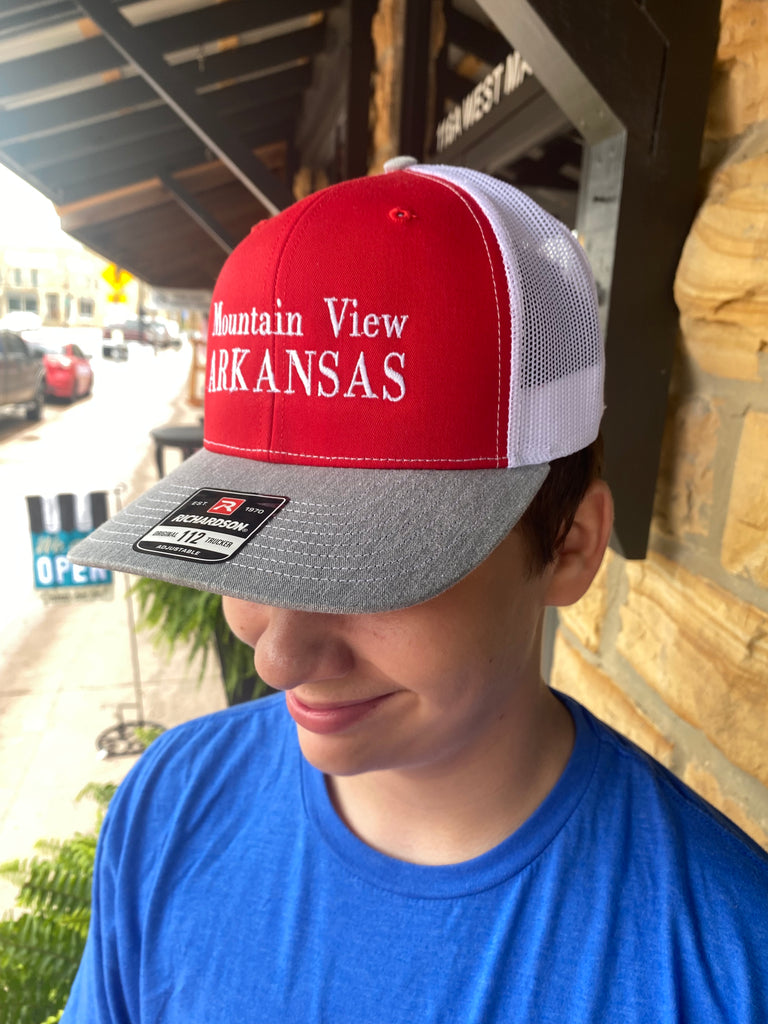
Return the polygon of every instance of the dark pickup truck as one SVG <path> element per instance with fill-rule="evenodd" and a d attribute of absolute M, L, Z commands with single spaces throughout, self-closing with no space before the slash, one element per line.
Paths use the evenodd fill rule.
<path fill-rule="evenodd" d="M 23 407 L 29 420 L 36 421 L 41 418 L 45 399 L 45 370 L 42 360 L 32 355 L 25 342 L 19 335 L 7 330 L 0 330 L 0 409 L 7 407 Z"/>

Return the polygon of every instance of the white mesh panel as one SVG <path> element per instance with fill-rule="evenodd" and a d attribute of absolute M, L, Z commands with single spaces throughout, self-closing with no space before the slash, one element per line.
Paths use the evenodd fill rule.
<path fill-rule="evenodd" d="M 603 410 L 603 352 L 593 278 L 584 251 L 568 229 L 513 186 L 474 171 L 442 165 L 414 167 L 410 170 L 453 183 L 471 196 L 484 213 L 498 241 L 505 268 L 511 315 L 511 380 L 507 446 L 509 466 L 537 464 L 570 454 L 591 443 L 597 435 Z"/>

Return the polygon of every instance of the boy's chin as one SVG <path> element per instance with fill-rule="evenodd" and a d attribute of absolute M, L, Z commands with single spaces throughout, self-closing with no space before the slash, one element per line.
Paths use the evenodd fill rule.
<path fill-rule="evenodd" d="M 365 749 L 365 745 L 356 743 L 343 735 L 317 736 L 297 726 L 300 749 L 304 757 L 311 766 L 326 776 L 347 777 L 375 770 L 381 767 L 375 763 L 370 748 Z"/>

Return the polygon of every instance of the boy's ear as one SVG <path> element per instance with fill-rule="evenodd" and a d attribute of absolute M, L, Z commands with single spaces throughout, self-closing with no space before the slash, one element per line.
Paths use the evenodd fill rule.
<path fill-rule="evenodd" d="M 554 564 L 545 598 L 545 604 L 549 606 L 565 606 L 575 603 L 586 593 L 601 564 L 611 533 L 613 522 L 613 500 L 607 484 L 600 479 L 590 484 L 578 508 L 571 527 L 560 548 Z"/>

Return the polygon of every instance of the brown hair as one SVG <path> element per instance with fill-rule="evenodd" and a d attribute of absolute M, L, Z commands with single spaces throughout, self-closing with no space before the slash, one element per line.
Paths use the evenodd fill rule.
<path fill-rule="evenodd" d="M 528 550 L 528 571 L 530 576 L 538 575 L 556 558 L 559 548 L 570 530 L 577 510 L 590 484 L 601 477 L 603 468 L 603 439 L 600 433 L 592 444 L 568 456 L 552 460 L 548 476 L 517 525 Z"/>

